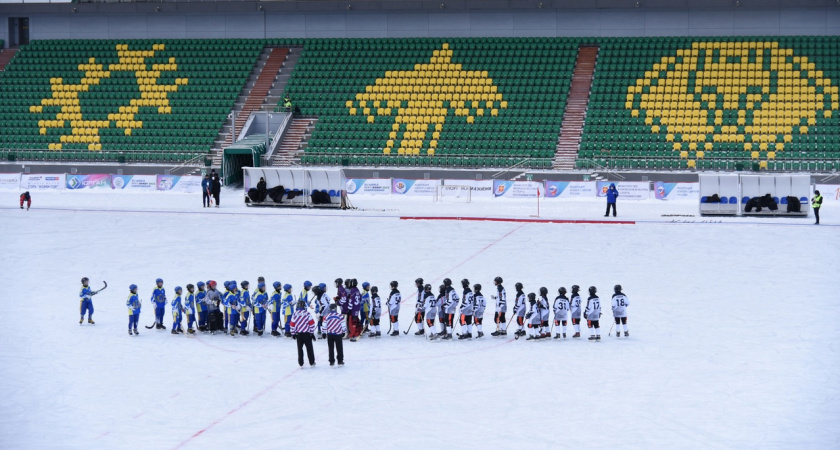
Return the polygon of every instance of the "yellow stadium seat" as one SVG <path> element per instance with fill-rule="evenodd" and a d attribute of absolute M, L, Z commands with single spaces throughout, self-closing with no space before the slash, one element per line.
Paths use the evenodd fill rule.
<path fill-rule="evenodd" d="M 687 159 L 688 155 L 688 151 L 680 151 L 680 155 L 679 153 L 681 159 Z M 677 145 L 681 145 L 679 144 L 675 144 L 675 146 Z"/>
<path fill-rule="evenodd" d="M 752 151 L 751 154 L 751 159 L 758 159 L 759 157 L 759 152 L 757 151 Z"/>
<path fill-rule="evenodd" d="M 769 153 L 768 151 L 767 158 L 770 159 L 775 159 L 776 155 L 776 152 L 774 151 L 770 151 Z"/>
<path fill-rule="evenodd" d="M 368 116 L 367 119 L 367 123 L 374 123 L 375 120 L 374 116 Z"/>
<path fill-rule="evenodd" d="M 696 152 L 696 158 L 699 159 L 704 159 L 705 156 L 705 152 L 701 150 Z"/>
<path fill-rule="evenodd" d="M 688 161 L 687 162 L 687 167 L 692 169 L 696 168 L 696 161 L 694 160 L 690 160 Z"/>
<path fill-rule="evenodd" d="M 761 161 L 760 160 L 759 165 L 760 170 L 766 170 L 768 166 L 767 161 Z"/>

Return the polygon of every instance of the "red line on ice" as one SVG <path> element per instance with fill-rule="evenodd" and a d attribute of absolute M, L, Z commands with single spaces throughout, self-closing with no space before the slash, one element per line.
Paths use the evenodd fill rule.
<path fill-rule="evenodd" d="M 619 221 L 597 220 L 582 220 L 560 219 L 535 219 L 513 218 L 483 217 L 461 217 L 455 216 L 451 217 L 441 216 L 434 217 L 414 216 L 401 216 L 399 220 L 442 220 L 465 221 L 481 221 L 504 222 L 533 223 L 577 224 L 635 224 L 635 221 Z"/>

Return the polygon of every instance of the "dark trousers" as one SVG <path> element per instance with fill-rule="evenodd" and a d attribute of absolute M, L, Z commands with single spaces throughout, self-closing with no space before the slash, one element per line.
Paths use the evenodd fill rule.
<path fill-rule="evenodd" d="M 209 207 L 210 205 L 210 195 L 207 191 L 203 191 L 203 206 L 205 207 Z"/>
<path fill-rule="evenodd" d="M 213 195 L 215 202 L 216 206 L 219 206 L 220 204 L 220 193 L 218 192 L 214 192 Z"/>
<path fill-rule="evenodd" d="M 343 346 L 342 335 L 334 334 L 329 334 L 327 337 L 329 356 L 329 361 L 332 366 L 336 361 L 335 354 L 337 350 L 337 360 L 339 364 L 343 364 L 344 360 Z M 299 358 L 302 358 L 302 354 L 299 353 Z"/>
<path fill-rule="evenodd" d="M 820 208 L 814 208 L 815 219 L 816 219 L 815 223 L 818 224 L 819 224 L 820 220 L 819 216 L 819 212 Z"/>
<path fill-rule="evenodd" d="M 305 345 L 309 362 L 310 365 L 314 365 L 315 361 L 312 340 L 312 333 L 298 333 L 296 336 L 297 347 L 298 357 L 298 362 L 301 367 L 304 363 L 303 348 Z"/>
<path fill-rule="evenodd" d="M 607 207 L 606 211 L 605 216 L 608 216 L 610 212 L 611 207 L 613 212 L 613 217 L 616 217 L 617 212 L 616 211 L 616 203 L 607 203 Z"/>

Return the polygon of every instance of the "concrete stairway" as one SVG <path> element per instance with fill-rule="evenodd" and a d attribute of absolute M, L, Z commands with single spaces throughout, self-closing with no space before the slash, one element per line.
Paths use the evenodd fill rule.
<path fill-rule="evenodd" d="M 595 46 L 580 46 L 571 84 L 570 92 L 567 102 L 561 127 L 561 133 L 558 139 L 553 165 L 554 169 L 569 170 L 574 169 L 579 148 L 588 105 L 599 47 Z"/>
<path fill-rule="evenodd" d="M 11 48 L 0 51 L 0 71 L 4 71 L 6 66 L 16 55 L 19 50 L 18 48 Z"/>
<path fill-rule="evenodd" d="M 295 161 L 299 161 L 299 157 L 298 153 L 304 149 L 313 130 L 318 119 L 313 117 L 295 117 L 292 120 L 281 142 L 276 149 L 271 162 L 271 166 L 291 166 Z"/>

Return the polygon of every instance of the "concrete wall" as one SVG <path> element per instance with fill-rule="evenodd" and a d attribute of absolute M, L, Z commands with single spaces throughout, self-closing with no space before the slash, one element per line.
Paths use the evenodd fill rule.
<path fill-rule="evenodd" d="M 663 36 L 774 35 L 840 35 L 840 7 L 835 0 L 743 0 L 737 8 L 734 1 L 640 0 L 640 7 L 627 0 L 594 1 L 584 0 L 545 1 L 541 9 L 537 0 L 503 1 L 377 1 L 355 2 L 265 2 L 153 3 L 0 4 L 0 32 L 8 39 L 7 18 L 11 16 L 30 17 L 30 39 L 200 38 L 345 37 L 384 37 L 599 36 Z"/>

